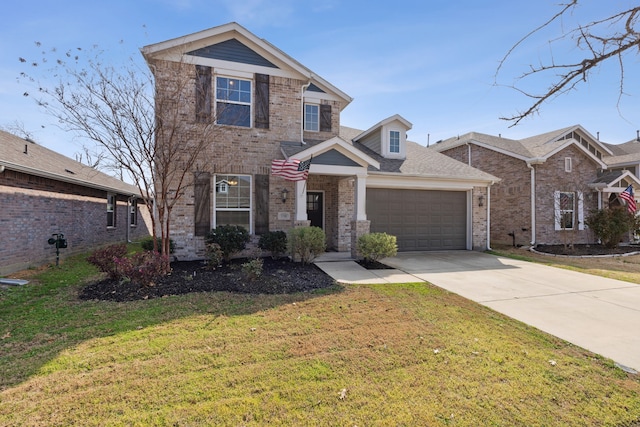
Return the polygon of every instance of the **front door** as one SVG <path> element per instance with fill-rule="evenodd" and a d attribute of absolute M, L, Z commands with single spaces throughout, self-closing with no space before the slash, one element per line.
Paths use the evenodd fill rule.
<path fill-rule="evenodd" d="M 323 193 L 321 192 L 315 192 L 307 191 L 307 217 L 310 221 L 310 225 L 322 228 L 324 228 L 324 222 Z"/>

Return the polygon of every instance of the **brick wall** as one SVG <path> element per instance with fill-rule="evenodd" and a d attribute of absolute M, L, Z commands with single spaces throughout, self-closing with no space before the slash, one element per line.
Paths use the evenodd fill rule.
<path fill-rule="evenodd" d="M 594 236 L 588 229 L 582 230 L 555 230 L 554 191 L 574 192 L 582 192 L 584 196 L 584 216 L 586 217 L 590 211 L 597 208 L 597 194 L 589 188 L 588 184 L 597 178 L 597 166 L 593 160 L 576 147 L 572 145 L 551 157 L 545 163 L 536 166 L 536 197 L 537 213 L 536 217 L 537 237 L 537 243 L 546 244 L 594 243 Z M 572 172 L 565 172 L 565 157 L 570 157 L 572 161 Z"/>
<path fill-rule="evenodd" d="M 126 198 L 118 198 L 116 228 L 107 228 L 106 202 L 107 192 L 21 173 L 6 169 L 0 176 L 0 274 L 7 274 L 14 271 L 55 261 L 55 247 L 46 242 L 55 233 L 63 233 L 68 242 L 68 248 L 60 250 L 62 258 L 74 253 L 85 251 L 109 243 L 126 242 L 127 234 L 128 215 Z M 130 229 L 132 241 L 149 235 L 150 223 L 147 208 L 143 205 L 139 206 L 138 226 Z"/>
<path fill-rule="evenodd" d="M 500 183 L 494 184 L 491 188 L 490 200 L 491 210 L 490 226 L 491 242 L 504 244 L 529 245 L 532 236 L 531 223 L 531 172 L 525 161 L 471 144 L 471 166 L 492 174 L 502 179 Z M 584 215 L 587 216 L 590 210 L 597 208 L 597 195 L 587 185 L 597 177 L 598 165 L 578 148 L 572 145 L 548 159 L 542 164 L 534 165 L 536 180 L 536 243 L 543 244 L 578 243 L 593 243 L 593 235 L 587 230 L 555 231 L 554 191 L 584 192 Z M 448 150 L 442 153 L 469 165 L 469 147 L 465 145 Z M 572 172 L 565 172 L 565 157 L 572 158 Z"/>
<path fill-rule="evenodd" d="M 512 244 L 512 237 L 508 234 L 515 232 L 516 244 L 525 245 L 529 243 L 531 236 L 531 211 L 530 198 L 531 192 L 530 171 L 524 161 L 475 145 L 471 145 L 471 166 L 492 174 L 502 179 L 502 181 L 493 185 L 490 190 L 490 211 L 491 243 Z M 448 150 L 442 153 L 460 161 L 469 164 L 468 158 L 469 148 L 465 145 Z"/>
<path fill-rule="evenodd" d="M 179 145 L 186 146 L 199 138 L 206 138 L 207 143 L 195 167 L 213 174 L 242 174 L 251 175 L 255 190 L 255 174 L 269 175 L 269 230 L 287 230 L 293 227 L 295 216 L 295 184 L 270 175 L 271 160 L 282 158 L 280 143 L 284 141 L 300 141 L 302 123 L 301 88 L 307 81 L 275 76 L 269 76 L 269 129 L 220 126 L 195 122 L 195 66 L 159 61 L 153 65 L 160 100 L 172 94 L 183 97 L 178 104 L 179 130 Z M 174 209 L 171 219 L 171 237 L 176 243 L 176 258 L 181 259 L 197 259 L 204 255 L 203 237 L 194 236 L 194 196 L 193 187 L 188 185 Z M 342 107 L 338 101 L 325 101 L 332 105 L 332 132 L 304 132 L 304 138 L 310 140 L 327 140 L 339 133 L 339 113 Z M 289 200 L 283 204 L 281 198 L 282 188 L 289 190 Z M 333 240 L 336 234 L 335 227 L 329 230 Z M 175 91 L 175 87 L 184 87 L 182 91 Z M 328 203 L 334 203 L 329 193 Z M 188 180 L 192 180 L 192 174 L 188 174 Z"/>

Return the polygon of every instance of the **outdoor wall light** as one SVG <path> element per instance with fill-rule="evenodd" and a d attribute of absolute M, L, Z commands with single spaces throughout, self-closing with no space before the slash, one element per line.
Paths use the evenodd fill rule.
<path fill-rule="evenodd" d="M 282 204 L 283 202 L 284 204 L 287 200 L 288 194 L 289 191 L 285 188 L 284 188 L 281 193 Z"/>
<path fill-rule="evenodd" d="M 483 207 L 484 205 L 484 195 L 479 195 L 478 200 L 478 205 L 479 207 Z"/>

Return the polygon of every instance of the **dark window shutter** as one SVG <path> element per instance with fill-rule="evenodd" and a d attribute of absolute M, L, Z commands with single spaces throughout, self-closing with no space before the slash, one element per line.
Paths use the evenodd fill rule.
<path fill-rule="evenodd" d="M 332 109 L 331 105 L 325 104 L 320 104 L 320 132 L 330 132 L 332 129 Z"/>
<path fill-rule="evenodd" d="M 255 74 L 255 117 L 254 124 L 256 128 L 260 128 L 269 129 L 269 75 L 261 74 Z"/>
<path fill-rule="evenodd" d="M 196 121 L 206 123 L 211 120 L 211 108 L 212 102 L 211 98 L 212 94 L 212 78 L 211 67 L 196 65 L 196 86 L 195 90 L 196 112 Z"/>
<path fill-rule="evenodd" d="M 210 212 L 211 198 L 211 178 L 210 173 L 204 172 L 200 172 L 195 174 L 194 178 L 195 182 L 194 189 L 194 213 L 195 235 L 198 236 L 205 236 L 211 229 L 211 216 Z"/>
<path fill-rule="evenodd" d="M 255 234 L 260 235 L 269 231 L 269 175 L 255 175 L 255 199 L 256 203 L 255 218 Z"/>

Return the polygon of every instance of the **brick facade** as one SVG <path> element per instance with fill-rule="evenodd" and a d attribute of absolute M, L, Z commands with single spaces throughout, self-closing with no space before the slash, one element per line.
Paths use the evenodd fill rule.
<path fill-rule="evenodd" d="M 525 161 L 502 153 L 473 144 L 459 146 L 442 152 L 444 154 L 501 178 L 501 182 L 494 184 L 490 190 L 490 211 L 491 243 L 530 245 L 532 236 L 531 190 L 531 170 Z M 555 230 L 554 191 L 582 192 L 584 204 L 583 209 L 585 218 L 590 211 L 597 208 L 597 194 L 587 186 L 597 177 L 598 165 L 581 150 L 571 144 L 542 163 L 531 165 L 535 170 L 535 243 L 542 244 L 576 243 L 593 243 L 593 235 L 587 230 Z M 572 172 L 565 172 L 565 161 L 567 157 L 572 159 Z M 472 159 L 469 163 L 469 152 Z"/>
<path fill-rule="evenodd" d="M 128 228 L 128 218 L 127 199 L 122 197 L 117 199 L 116 227 L 107 227 L 107 192 L 99 190 L 9 170 L 5 170 L 0 175 L 0 224 L 2 231 L 0 250 L 0 275 L 50 262 L 55 262 L 55 247 L 46 242 L 55 233 L 63 233 L 68 242 L 68 248 L 59 250 L 61 257 L 88 250 L 105 244 L 137 240 L 150 234 L 150 222 L 147 209 L 143 206 L 138 206 L 138 226 Z"/>
<path fill-rule="evenodd" d="M 188 81 L 182 95 L 186 101 L 180 104 L 181 131 L 179 145 L 192 143 L 196 138 L 207 137 L 208 141 L 196 165 L 199 171 L 210 172 L 213 178 L 216 174 L 251 175 L 253 192 L 251 201 L 255 201 L 255 189 L 256 175 L 267 175 L 269 184 L 269 230 L 288 230 L 294 226 L 295 212 L 295 184 L 270 174 L 271 160 L 283 158 L 280 146 L 282 141 L 300 141 L 302 125 L 302 88 L 308 81 L 276 76 L 269 76 L 269 128 L 213 125 L 196 121 L 195 86 L 196 82 L 195 67 L 191 65 L 174 63 L 158 60 L 153 63 L 156 86 L 160 97 L 172 90 L 180 80 L 187 76 Z M 179 259 L 197 259 L 204 257 L 204 236 L 195 236 L 194 223 L 194 208 L 195 204 L 193 186 L 188 185 L 173 211 L 171 219 L 171 237 L 176 243 L 175 256 Z M 329 246 L 338 250 L 349 250 L 341 241 L 343 234 L 349 227 L 343 224 L 345 220 L 337 220 L 338 210 L 348 211 L 348 194 L 342 194 L 342 190 L 348 190 L 337 177 L 310 176 L 307 189 L 325 192 L 326 225 L 325 229 Z M 303 132 L 304 140 L 326 140 L 338 135 L 340 126 L 339 114 L 344 106 L 337 101 L 322 101 L 332 106 L 332 132 Z M 284 204 L 281 196 L 283 188 L 288 190 L 290 196 Z M 251 218 L 256 218 L 256 205 L 252 202 Z"/>

